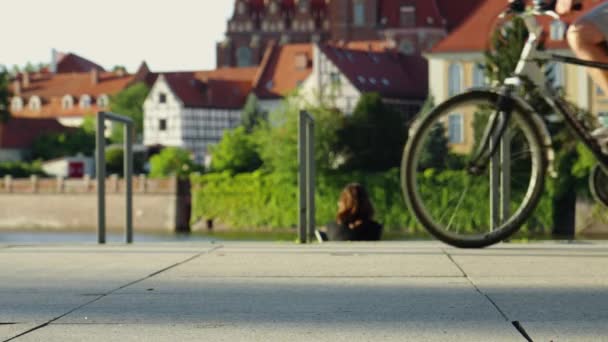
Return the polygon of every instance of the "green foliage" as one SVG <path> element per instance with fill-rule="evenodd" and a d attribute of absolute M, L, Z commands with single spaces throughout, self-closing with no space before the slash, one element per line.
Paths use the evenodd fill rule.
<path fill-rule="evenodd" d="M 260 123 L 266 120 L 266 115 L 259 107 L 257 98 L 254 94 L 250 94 L 247 99 L 246 103 L 243 109 L 242 118 L 242 125 L 245 129 L 247 133 L 251 133 Z"/>
<path fill-rule="evenodd" d="M 211 168 L 216 172 L 220 172 L 227 171 L 233 173 L 250 172 L 259 168 L 262 163 L 253 137 L 246 132 L 246 128 L 242 126 L 225 133 L 220 143 L 211 148 L 212 160 Z"/>
<path fill-rule="evenodd" d="M 150 177 L 155 178 L 162 178 L 174 175 L 178 176 L 179 178 L 186 179 L 194 172 L 198 172 L 202 171 L 200 167 L 194 163 L 191 157 L 191 153 L 187 150 L 176 147 L 167 147 L 158 154 L 154 156 L 150 159 Z"/>
<path fill-rule="evenodd" d="M 124 165 L 124 152 L 122 148 L 109 148 L 105 150 L 106 172 L 110 174 L 114 174 L 123 175 Z"/>
<path fill-rule="evenodd" d="M 444 169 L 446 165 L 448 153 L 448 140 L 445 128 L 443 124 L 437 123 L 432 129 L 427 140 L 425 141 L 425 145 L 421 151 L 419 166 L 420 169 L 434 168 L 437 169 Z"/>
<path fill-rule="evenodd" d="M 407 137 L 407 130 L 400 113 L 383 103 L 381 96 L 377 93 L 368 93 L 362 95 L 352 115 L 347 117 L 343 128 L 340 132 L 340 149 L 346 158 L 344 166 L 344 170 L 355 170 L 382 171 L 399 166 L 400 160 Z"/>
<path fill-rule="evenodd" d="M 320 106 L 305 105 L 297 96 L 287 98 L 282 106 L 272 113 L 268 122 L 263 122 L 253 133 L 265 171 L 295 174 L 298 169 L 298 121 L 300 109 L 305 106 L 307 111 L 315 120 L 314 132 L 315 136 L 315 159 L 317 170 L 321 173 L 334 168 L 338 157 L 335 151 L 335 147 L 338 140 L 337 132 L 342 124 L 342 114 L 333 110 Z"/>
<path fill-rule="evenodd" d="M 32 175 L 45 176 L 40 161 L 36 161 L 31 163 L 23 162 L 4 162 L 0 163 L 0 177 L 3 177 L 9 175 L 15 178 L 24 178 L 28 177 Z"/>
<path fill-rule="evenodd" d="M 48 160 L 66 156 L 73 156 L 79 154 L 90 156 L 94 155 L 96 141 L 95 140 L 95 132 L 88 127 L 81 127 L 60 133 L 56 133 L 44 134 L 36 138 L 33 143 L 31 149 L 31 159 L 35 160 L 39 159 L 44 160 Z"/>
<path fill-rule="evenodd" d="M 514 18 L 514 19 L 495 31 L 492 36 L 490 45 L 491 49 L 485 52 L 485 62 L 486 74 L 492 80 L 502 83 L 507 77 L 511 76 L 519 60 L 521 53 L 526 41 L 528 34 L 525 24 L 521 18 Z"/>
<path fill-rule="evenodd" d="M 149 88 L 145 83 L 141 82 L 128 87 L 110 98 L 110 108 L 112 112 L 130 117 L 134 122 L 135 132 L 136 136 L 141 136 L 143 133 L 143 104 L 149 93 Z M 115 142 L 122 142 L 124 138 L 122 125 L 116 125 L 113 130 L 111 140 Z"/>
<path fill-rule="evenodd" d="M 9 72 L 2 66 L 0 66 L 0 122 L 6 122 L 10 117 L 10 113 L 9 100 L 10 96 L 9 87 Z"/>
<path fill-rule="evenodd" d="M 297 179 L 292 174 L 278 173 L 257 172 L 232 175 L 226 172 L 191 176 L 193 188 L 193 222 L 202 218 L 214 218 L 233 228 L 280 229 L 295 227 L 297 223 Z M 417 234 L 425 232 L 406 208 L 401 194 L 398 168 L 381 173 L 355 172 L 335 174 L 323 174 L 318 177 L 316 183 L 316 217 L 317 225 L 323 225 L 335 219 L 337 208 L 336 203 L 343 188 L 347 184 L 354 181 L 362 183 L 368 190 L 376 211 L 376 219 L 384 224 L 386 231 L 402 232 Z M 445 172 L 431 179 L 442 181 L 440 185 L 428 182 L 422 182 L 420 191 L 433 190 L 437 195 L 430 203 L 430 210 L 445 210 L 445 205 L 441 189 L 452 186 L 460 186 L 463 177 L 456 172 Z M 552 209 L 545 198 L 524 228 L 528 231 L 541 231 L 552 226 Z M 470 213 L 472 222 L 489 222 L 487 210 L 479 210 L 480 201 L 463 202 L 463 212 Z M 485 186 L 479 185 L 469 190 L 480 194 L 471 198 L 486 198 Z"/>

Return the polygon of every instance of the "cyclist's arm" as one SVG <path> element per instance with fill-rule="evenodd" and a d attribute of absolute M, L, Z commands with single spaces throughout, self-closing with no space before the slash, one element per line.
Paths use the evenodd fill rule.
<path fill-rule="evenodd" d="M 563 15 L 567 14 L 568 13 L 572 10 L 574 6 L 580 4 L 582 0 L 557 0 L 556 3 L 556 7 L 555 9 L 558 14 Z"/>

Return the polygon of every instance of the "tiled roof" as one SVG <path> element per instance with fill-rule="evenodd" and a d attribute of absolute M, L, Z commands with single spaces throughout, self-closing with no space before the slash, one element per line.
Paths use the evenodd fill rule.
<path fill-rule="evenodd" d="M 362 92 L 377 92 L 385 98 L 402 99 L 424 99 L 427 94 L 427 63 L 425 59 L 419 56 L 407 56 L 394 51 L 376 52 L 371 52 L 334 47 L 329 45 L 321 45 L 320 49 L 350 81 L 354 86 Z"/>
<path fill-rule="evenodd" d="M 88 72 L 92 70 L 97 70 L 101 72 L 105 71 L 102 67 L 95 63 L 89 60 L 77 55 L 72 53 L 62 54 L 60 58 L 57 63 L 56 70 L 57 73 L 73 73 Z"/>
<path fill-rule="evenodd" d="M 450 31 L 457 27 L 473 13 L 478 6 L 486 0 L 468 0 L 464 1 L 446 0 L 434 0 L 438 8 L 441 15 L 446 21 L 446 28 Z M 506 4 L 506 0 L 504 1 Z"/>
<path fill-rule="evenodd" d="M 430 52 L 435 53 L 466 52 L 478 52 L 487 50 L 493 30 L 499 22 L 498 16 L 506 7 L 506 0 L 484 0 L 476 9 L 465 21 L 450 34 L 436 45 Z M 596 0 L 583 0 L 585 11 L 581 12 L 575 12 L 561 18 L 565 23 L 571 23 L 575 18 L 589 10 L 599 2 Z M 546 39 L 546 47 L 552 49 L 568 49 L 567 40 L 554 41 Z M 546 27 L 548 32 L 548 27 L 552 19 L 544 16 L 540 21 Z"/>
<path fill-rule="evenodd" d="M 44 133 L 50 133 L 67 131 L 70 128 L 63 127 L 56 119 L 39 119 L 17 118 L 12 118 L 6 123 L 0 124 L 0 148 L 11 149 L 28 149 L 37 137 Z"/>
<path fill-rule="evenodd" d="M 388 40 L 362 40 L 360 41 L 350 41 L 346 43 L 343 47 L 347 49 L 356 50 L 376 52 L 383 52 L 392 49 L 391 44 Z M 328 45 L 336 45 L 331 43 Z"/>
<path fill-rule="evenodd" d="M 280 46 L 271 46 L 267 51 L 260 68 L 260 74 L 256 81 L 254 86 L 256 95 L 260 98 L 277 98 L 285 96 L 296 89 L 300 83 L 307 79 L 312 71 L 312 44 L 288 44 Z"/>
<path fill-rule="evenodd" d="M 54 74 L 50 73 L 36 74 L 29 74 L 29 87 L 21 87 L 19 96 L 24 100 L 24 110 L 11 113 L 15 117 L 46 118 L 51 118 L 69 116 L 82 116 L 95 113 L 101 109 L 96 106 L 96 99 L 102 95 L 114 95 L 127 87 L 132 79 L 132 75 L 124 75 L 108 72 L 102 72 L 98 73 L 98 81 L 94 84 L 92 72 L 78 73 Z M 27 105 L 29 100 L 32 96 L 39 96 L 42 102 L 42 108 L 38 111 L 30 110 Z M 88 95 L 92 98 L 91 108 L 82 108 L 77 104 L 82 95 Z M 63 109 L 61 101 L 66 94 L 72 96 L 74 100 L 74 106 L 69 109 Z M 17 93 L 13 82 L 11 85 L 11 90 L 13 94 Z M 18 79 L 22 80 L 23 76 Z"/>
<path fill-rule="evenodd" d="M 251 67 L 249 68 L 221 68 L 209 71 L 176 72 L 160 73 L 177 97 L 183 102 L 185 107 L 196 108 L 213 108 L 236 109 L 242 108 L 248 95 L 252 88 L 252 83 L 257 71 L 257 67 Z"/>

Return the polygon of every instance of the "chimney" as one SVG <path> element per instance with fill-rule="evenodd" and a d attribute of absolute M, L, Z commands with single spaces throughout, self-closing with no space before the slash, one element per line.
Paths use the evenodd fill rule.
<path fill-rule="evenodd" d="M 53 48 L 51 51 L 51 55 L 50 72 L 52 73 L 56 73 L 57 71 L 57 50 Z"/>
<path fill-rule="evenodd" d="M 27 71 L 22 74 L 22 85 L 23 89 L 29 88 L 30 84 L 30 77 L 28 72 Z"/>
<path fill-rule="evenodd" d="M 94 86 L 95 85 L 99 83 L 99 71 L 95 68 L 93 68 L 90 73 L 91 78 L 91 82 Z"/>
<path fill-rule="evenodd" d="M 21 96 L 21 84 L 19 80 L 17 79 L 13 81 L 13 95 L 16 96 Z"/>

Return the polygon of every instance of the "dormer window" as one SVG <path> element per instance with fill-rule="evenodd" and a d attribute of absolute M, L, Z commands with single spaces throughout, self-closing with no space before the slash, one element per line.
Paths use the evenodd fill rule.
<path fill-rule="evenodd" d="M 11 101 L 11 111 L 16 112 L 23 110 L 23 99 L 19 97 L 13 97 L 13 98 Z"/>
<path fill-rule="evenodd" d="M 90 96 L 85 94 L 86 95 L 82 95 L 79 102 L 79 106 L 83 109 L 87 109 L 91 107 L 91 98 Z"/>
<path fill-rule="evenodd" d="M 103 94 L 97 98 L 97 106 L 100 108 L 104 108 L 108 107 L 109 103 L 109 99 L 107 95 Z"/>
<path fill-rule="evenodd" d="M 73 107 L 74 103 L 73 97 L 70 95 L 65 95 L 62 99 L 62 108 L 65 110 L 71 109 Z"/>
<path fill-rule="evenodd" d="M 29 101 L 29 109 L 33 111 L 40 111 L 41 107 L 41 99 L 37 96 L 32 96 Z"/>
<path fill-rule="evenodd" d="M 566 30 L 566 25 L 563 21 L 559 20 L 555 20 L 551 23 L 550 30 L 550 36 L 551 40 L 559 41 L 564 39 L 565 34 Z"/>

